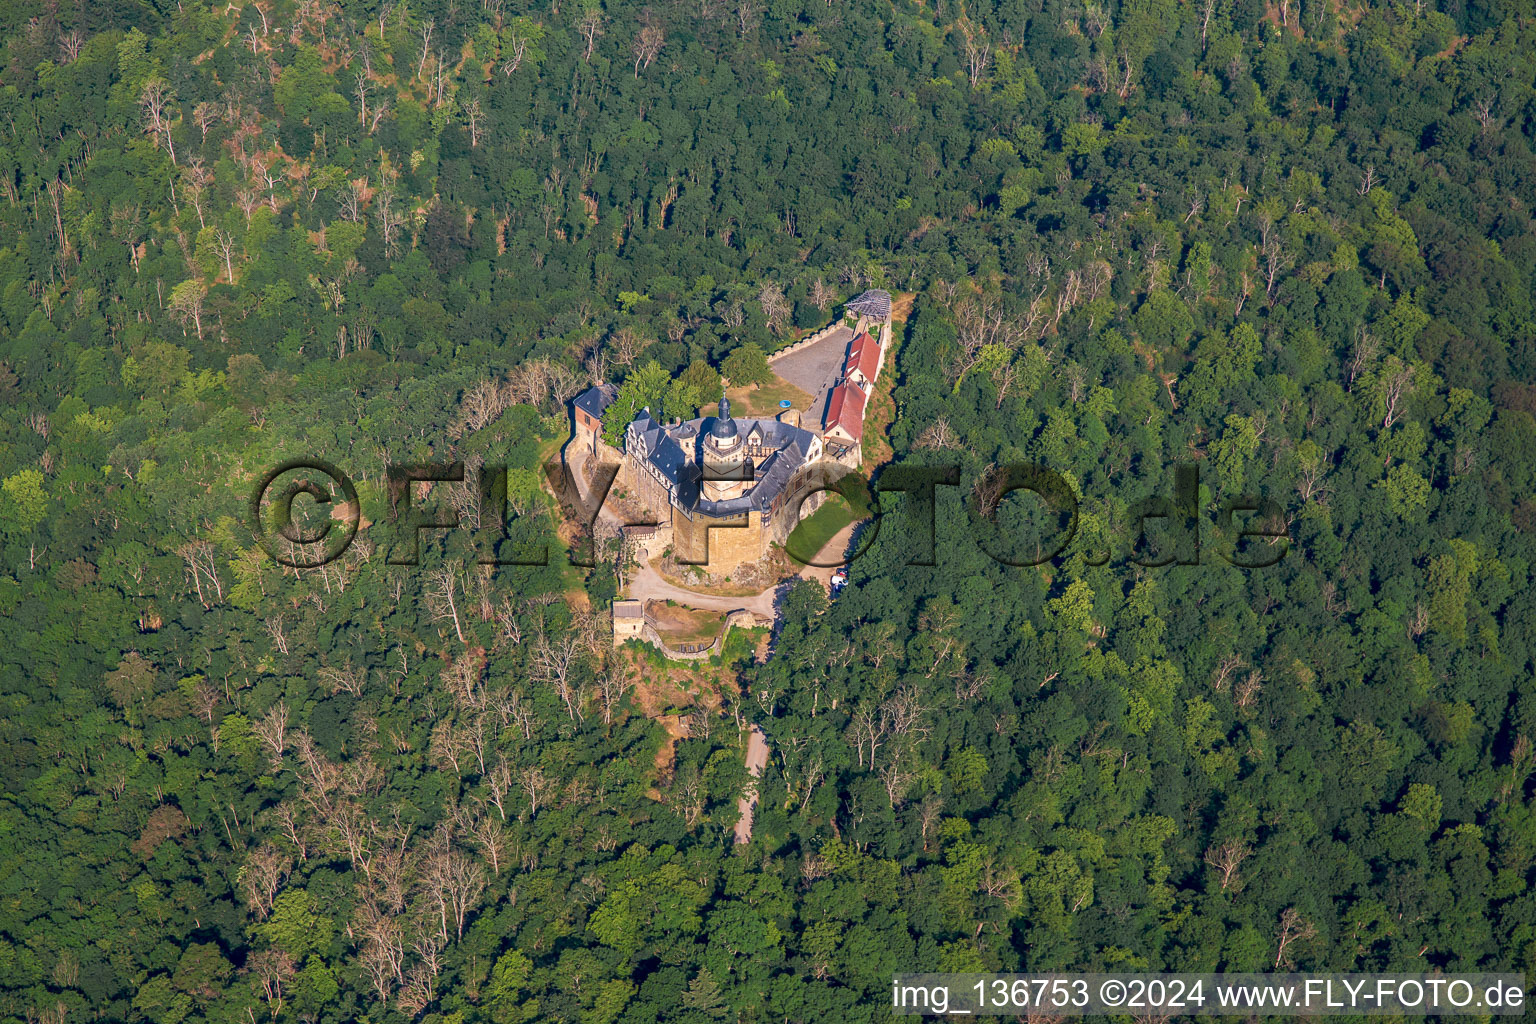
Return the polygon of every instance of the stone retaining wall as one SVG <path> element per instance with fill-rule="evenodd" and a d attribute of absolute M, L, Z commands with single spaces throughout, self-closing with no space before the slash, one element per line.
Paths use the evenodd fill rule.
<path fill-rule="evenodd" d="M 820 341 L 839 328 L 844 326 L 842 320 L 837 320 L 805 338 L 771 354 L 766 358 L 770 364 L 780 358 L 808 347 Z"/>
<path fill-rule="evenodd" d="M 665 657 L 675 660 L 705 660 L 721 652 L 732 627 L 749 628 L 759 625 L 758 616 L 744 608 L 728 613 L 720 634 L 709 644 L 700 649 L 698 644 L 683 645 L 680 649 L 669 646 L 655 629 L 651 617 L 647 615 L 642 637 L 656 647 Z"/>

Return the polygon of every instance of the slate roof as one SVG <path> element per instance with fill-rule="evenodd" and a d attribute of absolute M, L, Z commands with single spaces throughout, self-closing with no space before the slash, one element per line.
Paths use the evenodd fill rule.
<path fill-rule="evenodd" d="M 862 373 L 866 379 L 873 381 L 876 377 L 880 359 L 880 344 L 865 332 L 858 335 L 850 345 L 844 368 L 844 376 L 850 375 L 856 370 Z"/>
<path fill-rule="evenodd" d="M 853 314 L 867 316 L 875 319 L 884 320 L 889 318 L 891 310 L 891 296 L 889 292 L 879 289 L 872 289 L 866 291 L 848 303 L 845 308 Z"/>
<path fill-rule="evenodd" d="M 806 453 L 798 439 L 766 458 L 757 470 L 756 481 L 751 491 L 739 497 L 717 502 L 700 498 L 695 506 L 698 511 L 710 517 L 738 516 L 751 511 L 767 512 L 777 498 L 786 488 L 796 471 L 805 461 Z"/>
<path fill-rule="evenodd" d="M 718 502 L 700 497 L 699 438 L 709 435 L 715 418 L 695 419 L 670 428 L 662 426 L 644 410 L 627 428 L 626 448 L 655 468 L 674 491 L 674 503 L 686 511 L 698 511 L 710 517 L 737 516 L 753 510 L 766 512 L 785 489 L 795 473 L 805 462 L 815 435 L 805 429 L 774 419 L 735 419 L 736 426 L 742 434 L 758 433 L 763 446 L 779 449 L 755 467 L 752 490 L 740 497 Z"/>
<path fill-rule="evenodd" d="M 856 440 L 861 439 L 866 398 L 862 390 L 855 386 L 845 382 L 834 388 L 830 395 L 826 423 L 827 427 L 840 426 Z"/>
<path fill-rule="evenodd" d="M 595 418 L 600 419 L 606 410 L 616 398 L 618 392 L 616 387 L 610 384 L 599 384 L 584 392 L 574 400 L 575 407 Z"/>
<path fill-rule="evenodd" d="M 640 457 L 656 468 L 667 482 L 675 486 L 683 483 L 687 478 L 685 471 L 692 463 L 682 447 L 671 434 L 651 417 L 648 411 L 642 411 L 628 427 L 626 446 L 634 445 Z"/>

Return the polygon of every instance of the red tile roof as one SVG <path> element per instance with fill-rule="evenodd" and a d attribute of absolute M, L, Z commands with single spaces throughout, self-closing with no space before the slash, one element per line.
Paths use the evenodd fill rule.
<path fill-rule="evenodd" d="M 861 439 L 866 398 L 863 392 L 857 387 L 844 382 L 835 387 L 830 394 L 827 417 L 827 427 L 841 426 L 855 440 Z"/>
<path fill-rule="evenodd" d="M 856 368 L 868 380 L 873 381 L 877 374 L 880 358 L 880 345 L 865 331 L 859 335 L 851 342 L 844 369 L 844 376 L 852 374 Z"/>

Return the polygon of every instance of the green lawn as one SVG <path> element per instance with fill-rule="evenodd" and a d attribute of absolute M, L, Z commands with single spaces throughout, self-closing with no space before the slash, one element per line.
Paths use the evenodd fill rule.
<path fill-rule="evenodd" d="M 785 549 L 792 559 L 802 563 L 814 560 L 826 543 L 846 526 L 869 515 L 867 500 L 861 495 L 856 494 L 853 503 L 838 493 L 828 494 L 828 500 L 810 516 L 798 524 L 786 540 Z"/>
<path fill-rule="evenodd" d="M 803 413 L 807 412 L 812 398 L 794 385 L 776 376 L 769 384 L 753 389 L 729 388 L 728 395 L 738 408 L 744 404 L 749 415 L 765 418 L 776 416 L 781 410 L 778 403 L 782 400 L 788 400 Z"/>

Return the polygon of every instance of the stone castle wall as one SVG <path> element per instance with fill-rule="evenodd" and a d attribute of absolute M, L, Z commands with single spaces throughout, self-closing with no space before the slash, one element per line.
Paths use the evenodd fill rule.
<path fill-rule="evenodd" d="M 701 567 L 713 575 L 724 575 L 742 564 L 759 560 L 767 551 L 769 540 L 762 515 L 754 510 L 745 516 L 745 525 L 731 525 L 742 523 L 743 517 L 722 520 L 696 515 L 690 519 L 674 509 L 672 518 L 674 551 L 680 561 L 693 563 L 708 562 Z"/>

